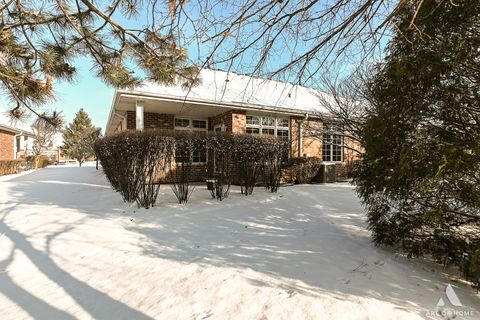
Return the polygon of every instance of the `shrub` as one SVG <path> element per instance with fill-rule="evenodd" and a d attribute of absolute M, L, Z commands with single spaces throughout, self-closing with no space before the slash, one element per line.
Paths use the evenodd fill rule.
<path fill-rule="evenodd" d="M 48 165 L 51 164 L 50 159 L 46 156 L 38 156 L 36 159 L 36 168 L 44 168 Z"/>
<path fill-rule="evenodd" d="M 232 137 L 234 148 L 233 157 L 239 176 L 239 181 L 241 189 L 241 194 L 248 195 L 252 194 L 254 187 L 262 171 L 263 162 L 262 151 L 263 143 L 259 136 L 249 135 L 233 135 Z"/>
<path fill-rule="evenodd" d="M 222 200 L 228 197 L 235 170 L 239 177 L 242 194 L 248 195 L 252 193 L 255 185 L 262 174 L 265 187 L 272 192 L 276 192 L 280 184 L 282 165 L 287 156 L 288 142 L 272 137 L 267 137 L 221 133 L 216 132 L 207 134 L 189 131 L 149 131 L 141 132 L 124 132 L 101 139 L 95 144 L 95 153 L 101 164 L 105 174 L 114 189 L 120 193 L 125 202 L 136 202 L 139 206 L 147 208 L 154 205 L 160 188 L 159 182 L 164 179 L 172 182 L 171 187 L 179 203 L 186 203 L 194 190 L 190 183 L 192 176 L 194 159 L 201 162 L 206 161 L 209 177 L 215 179 L 211 197 Z M 208 153 L 209 161 L 205 160 Z"/>
<path fill-rule="evenodd" d="M 232 135 L 222 132 L 214 132 L 209 134 L 207 141 L 207 149 L 209 161 L 207 163 L 207 170 L 209 177 L 214 179 L 213 188 L 210 190 L 212 197 L 220 201 L 228 197 L 233 177 L 233 151 L 234 145 Z"/>
<path fill-rule="evenodd" d="M 22 171 L 22 168 L 25 163 L 25 160 L 0 160 L 0 176 L 5 175 L 17 173 Z"/>
<path fill-rule="evenodd" d="M 121 194 L 125 202 L 136 202 L 140 206 L 147 208 L 154 205 L 160 188 L 158 181 L 165 176 L 170 168 L 173 156 L 174 139 L 171 132 L 161 131 L 146 131 L 144 132 L 123 132 L 116 135 L 103 138 L 96 142 L 95 147 L 95 153 L 101 164 L 104 172 L 112 187 Z"/>
<path fill-rule="evenodd" d="M 175 168 L 171 172 L 173 182 L 171 187 L 179 203 L 187 203 L 190 196 L 193 192 L 195 188 L 190 183 L 191 176 L 194 157 L 201 157 L 206 156 L 205 143 L 205 136 L 197 132 L 185 131 L 175 132 L 174 140 L 175 156 Z"/>
<path fill-rule="evenodd" d="M 170 170 L 173 157 L 174 141 L 173 137 L 169 136 L 163 136 L 159 135 L 155 132 L 150 131 L 141 136 L 140 155 L 140 160 L 136 162 L 140 182 L 140 191 L 137 198 L 137 203 L 141 206 L 147 208 L 154 205 L 158 196 L 160 187 L 159 180 L 160 177 L 165 177 L 168 171 Z"/>
<path fill-rule="evenodd" d="M 304 157 L 300 158 L 291 158 L 288 168 L 291 173 L 293 182 L 298 184 L 302 184 L 311 183 L 312 181 L 318 173 L 319 170 L 322 163 L 322 159 L 315 157 Z"/>
<path fill-rule="evenodd" d="M 262 139 L 262 145 L 261 152 L 263 167 L 263 179 L 264 185 L 267 190 L 271 192 L 277 192 L 281 182 L 282 174 L 282 169 L 284 165 L 288 158 L 288 141 L 287 141 L 272 137 L 266 137 Z"/>
<path fill-rule="evenodd" d="M 25 161 L 23 169 L 26 170 L 34 169 L 35 167 L 36 161 L 36 157 L 32 155 L 33 156 L 29 156 L 25 157 Z"/>

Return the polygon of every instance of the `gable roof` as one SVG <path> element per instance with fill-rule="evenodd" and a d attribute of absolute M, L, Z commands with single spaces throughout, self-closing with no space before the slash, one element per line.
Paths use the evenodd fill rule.
<path fill-rule="evenodd" d="M 130 90 L 124 90 L 134 93 L 142 93 L 165 97 L 200 100 L 217 103 L 227 103 L 238 104 L 246 106 L 251 105 L 273 108 L 289 109 L 297 111 L 310 112 L 326 112 L 325 108 L 320 104 L 319 96 L 328 97 L 327 94 L 314 89 L 279 81 L 271 80 L 228 72 L 210 69 L 202 69 L 200 72 L 201 84 L 190 89 L 190 91 L 183 89 L 180 85 L 170 86 L 152 82 L 147 82 L 143 85 Z"/>
<path fill-rule="evenodd" d="M 200 73 L 201 83 L 189 90 L 185 90 L 179 85 L 167 85 L 149 81 L 131 89 L 120 89 L 115 91 L 105 129 L 106 134 L 112 133 L 117 126 L 124 117 L 116 111 L 121 110 L 126 110 L 134 106 L 136 100 L 143 101 L 163 101 L 166 109 L 176 103 L 182 104 L 181 112 L 195 113 L 199 111 L 198 107 L 203 105 L 211 107 L 247 110 L 254 112 L 272 112 L 278 114 L 285 114 L 302 117 L 328 117 L 329 113 L 322 103 L 334 102 L 333 96 L 314 89 L 279 81 L 266 79 L 212 69 L 202 69 Z"/>

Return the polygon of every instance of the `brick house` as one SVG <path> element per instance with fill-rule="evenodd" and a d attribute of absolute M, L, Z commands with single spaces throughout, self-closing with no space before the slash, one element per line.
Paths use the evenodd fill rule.
<path fill-rule="evenodd" d="M 126 130 L 146 130 L 159 129 L 209 131 L 222 131 L 245 134 L 271 135 L 290 140 L 290 157 L 317 157 L 322 159 L 325 164 L 335 165 L 337 174 L 341 174 L 356 155 L 351 150 L 342 146 L 351 143 L 341 134 L 325 131 L 327 125 L 324 120 L 329 117 L 319 101 L 319 95 L 325 94 L 316 90 L 293 84 L 203 68 L 201 72 L 202 83 L 188 91 L 179 86 L 170 86 L 151 83 L 133 89 L 116 90 L 114 95 L 106 128 L 106 136 Z M 206 154 L 198 154 L 193 157 L 198 166 L 199 173 L 205 171 Z M 308 132 L 317 126 L 323 133 L 323 139 L 311 136 Z"/>
<path fill-rule="evenodd" d="M 32 133 L 28 131 L 5 124 L 0 122 L 0 160 L 14 160 L 19 158 L 23 153 L 28 152 L 29 145 L 32 143 Z"/>

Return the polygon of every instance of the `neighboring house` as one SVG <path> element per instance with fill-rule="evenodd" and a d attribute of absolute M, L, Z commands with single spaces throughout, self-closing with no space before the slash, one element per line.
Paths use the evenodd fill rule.
<path fill-rule="evenodd" d="M 290 157 L 319 157 L 326 163 L 335 165 L 340 173 L 355 156 L 353 152 L 342 146 L 352 142 L 344 141 L 343 135 L 325 130 L 324 139 L 314 138 L 308 134 L 306 128 L 318 127 L 321 131 L 329 126 L 325 121 L 328 117 L 319 100 L 319 95 L 325 95 L 318 91 L 297 85 L 277 81 L 269 80 L 215 70 L 205 69 L 201 71 L 202 83 L 189 91 L 177 86 L 171 86 L 149 83 L 131 90 L 116 90 L 114 96 L 106 128 L 106 136 L 125 130 L 139 130 L 162 129 L 205 131 L 223 131 L 236 133 L 270 135 L 288 139 L 290 143 Z M 200 154 L 193 157 L 200 165 L 205 163 L 206 155 Z"/>
<path fill-rule="evenodd" d="M 15 121 L 9 118 L 5 111 L 0 110 L 0 160 L 11 160 L 23 158 L 34 155 L 32 148 L 35 141 L 35 136 L 29 124 L 19 120 Z M 54 162 L 65 160 L 65 156 L 61 152 L 60 147 L 62 143 L 62 136 L 60 133 L 56 135 L 51 147 L 47 148 L 46 150 L 42 150 L 41 155 L 48 157 Z"/>
<path fill-rule="evenodd" d="M 29 147 L 30 149 L 33 142 L 33 135 L 30 131 L 25 129 L 23 125 L 14 123 L 4 116 L 0 114 L 0 160 L 12 160 L 20 158 L 23 155 L 29 152 Z"/>

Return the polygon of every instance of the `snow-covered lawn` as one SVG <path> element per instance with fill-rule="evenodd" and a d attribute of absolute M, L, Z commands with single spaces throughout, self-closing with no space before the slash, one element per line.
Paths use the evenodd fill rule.
<path fill-rule="evenodd" d="M 426 317 L 426 313 L 434 311 L 439 298 L 443 298 L 446 308 L 476 313 L 466 319 L 479 319 L 480 300 L 467 285 L 451 282 L 442 274 L 441 269 L 406 259 L 371 244 L 360 204 L 351 186 L 343 184 L 294 186 L 282 188 L 278 194 L 268 194 L 258 187 L 253 196 L 243 197 L 236 188 L 229 198 L 222 202 L 212 201 L 205 187 L 197 187 L 188 205 L 177 205 L 169 186 L 162 187 L 161 202 L 155 209 L 141 210 L 123 203 L 119 195 L 112 191 L 101 172 L 92 167 L 51 167 L 0 182 L 0 310 L 2 319 L 236 319 L 409 319 Z M 452 307 L 444 292 L 449 282 L 465 307 Z"/>

